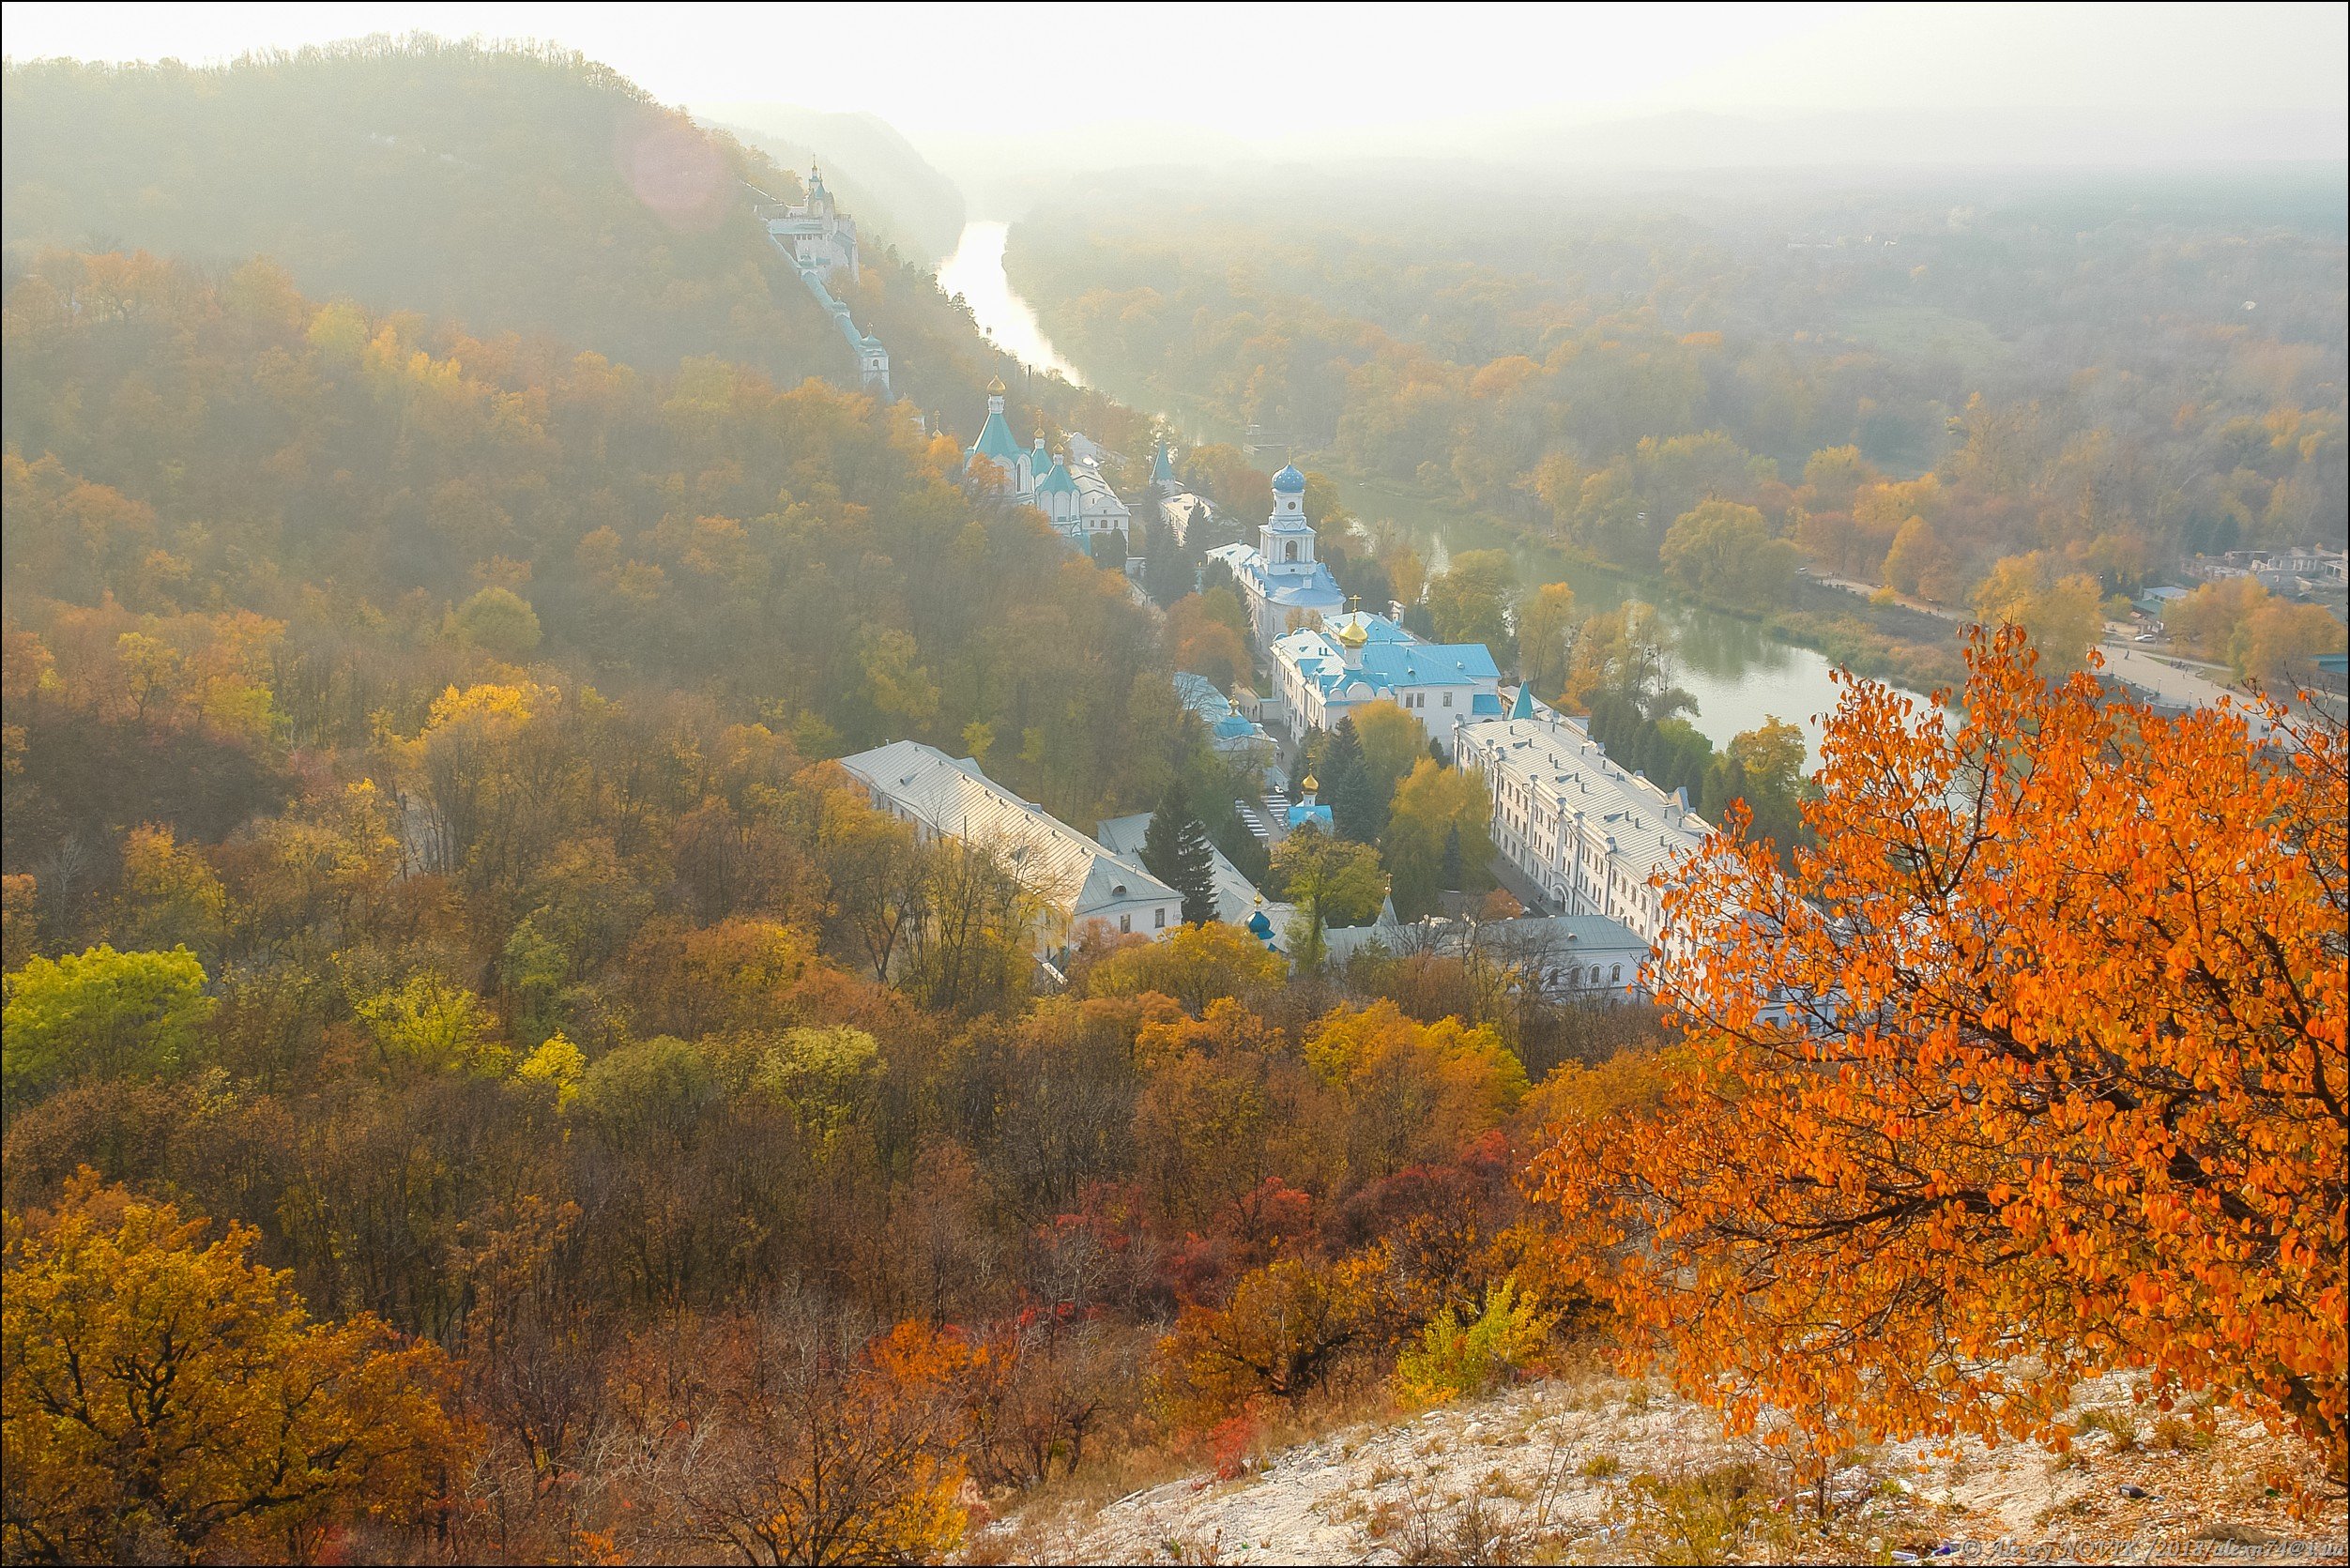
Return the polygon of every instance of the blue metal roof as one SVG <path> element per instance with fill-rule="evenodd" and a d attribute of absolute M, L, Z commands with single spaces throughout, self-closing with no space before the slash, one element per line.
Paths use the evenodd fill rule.
<path fill-rule="evenodd" d="M 1473 717 L 1500 716 L 1502 712 L 1502 706 L 1497 694 L 1483 693 L 1473 693 L 1471 711 Z"/>
<path fill-rule="evenodd" d="M 1498 677 L 1498 668 L 1485 645 L 1396 644 L 1371 643 L 1360 651 L 1360 666 L 1365 672 L 1395 685 L 1455 684 Z"/>
<path fill-rule="evenodd" d="M 1293 494 L 1302 493 L 1305 485 L 1305 478 L 1293 465 L 1287 465 L 1272 478 L 1271 486 L 1275 493 Z"/>
<path fill-rule="evenodd" d="M 984 456 L 1004 465 L 1009 473 L 1013 462 L 1022 449 L 1010 432 L 1000 412 L 991 412 L 970 451 Z"/>
<path fill-rule="evenodd" d="M 1063 464 L 1056 460 L 1048 473 L 1036 485 L 1037 494 L 1074 493 L 1078 486 Z"/>

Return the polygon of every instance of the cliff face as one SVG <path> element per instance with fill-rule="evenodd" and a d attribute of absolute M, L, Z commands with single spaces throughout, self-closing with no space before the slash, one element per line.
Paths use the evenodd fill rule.
<path fill-rule="evenodd" d="M 2066 1456 L 2038 1446 L 1913 1443 L 1858 1448 L 1821 1488 L 1816 1469 L 1799 1476 L 1782 1450 L 1725 1437 L 1707 1412 L 1642 1384 L 1599 1376 L 1527 1386 L 1488 1400 L 1382 1424 L 1359 1425 L 1104 1501 L 1067 1497 L 1039 1500 L 973 1533 L 969 1561 L 1263 1563 L 1810 1560 L 2045 1560 L 2052 1550 L 2091 1561 L 2091 1551 L 2135 1549 L 2158 1560 L 2236 1557 L 2342 1561 L 2344 1518 L 2340 1498 L 2298 1521 L 2275 1485 L 2297 1460 L 2293 1449 L 2224 1414 L 2211 1436 L 2133 1402 L 2129 1381 L 2113 1378 L 2086 1389 L 2075 1410 L 2083 1434 Z"/>

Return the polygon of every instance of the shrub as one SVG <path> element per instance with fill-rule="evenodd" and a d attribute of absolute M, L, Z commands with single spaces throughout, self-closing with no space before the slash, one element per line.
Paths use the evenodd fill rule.
<path fill-rule="evenodd" d="M 1540 1355 L 1557 1314 L 1543 1312 L 1533 1295 L 1519 1296 L 1514 1275 L 1488 1287 L 1483 1314 L 1465 1329 L 1451 1309 L 1442 1310 L 1423 1328 L 1421 1346 L 1407 1348 L 1398 1360 L 1396 1381 L 1399 1395 L 1412 1404 L 1434 1404 L 1481 1393 Z"/>

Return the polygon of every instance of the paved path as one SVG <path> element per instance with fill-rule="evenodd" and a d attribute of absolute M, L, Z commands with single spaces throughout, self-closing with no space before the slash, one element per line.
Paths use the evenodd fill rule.
<path fill-rule="evenodd" d="M 2110 642 L 2101 646 L 2105 675 L 2123 681 L 2166 703 L 2183 706 L 2212 706 L 2223 698 L 2234 698 L 2239 703 L 2249 700 L 2245 693 L 2212 678 L 2204 669 L 2158 654 L 2144 647 Z"/>
<path fill-rule="evenodd" d="M 1892 601 L 1900 607 L 1916 613 L 1957 623 L 1973 620 L 1972 614 L 1906 595 L 1896 593 Z M 1871 601 L 1883 590 L 1881 586 L 1844 578 L 1811 571 L 1804 574 L 1808 580 Z"/>

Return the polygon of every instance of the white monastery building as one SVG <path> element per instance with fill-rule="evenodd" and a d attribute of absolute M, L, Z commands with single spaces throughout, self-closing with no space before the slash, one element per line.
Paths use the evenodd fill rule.
<path fill-rule="evenodd" d="M 801 204 L 786 206 L 768 202 L 758 206 L 771 244 L 791 259 L 804 286 L 840 332 L 858 365 L 861 388 L 878 391 L 884 400 L 891 398 L 889 356 L 883 343 L 853 324 L 849 304 L 833 296 L 830 287 L 835 271 L 846 269 L 852 283 L 861 278 L 856 221 L 840 212 L 817 168 L 812 164 L 805 185 L 807 198 Z"/>
<path fill-rule="evenodd" d="M 864 788 L 875 806 L 910 823 L 924 842 L 949 838 L 994 852 L 1045 906 L 1033 940 L 1038 953 L 1050 954 L 1069 948 L 1090 926 L 1161 938 L 1181 926 L 1182 894 L 1143 869 L 1137 860 L 1120 856 L 988 779 L 973 758 L 955 759 L 925 744 L 906 739 L 846 757 L 840 763 Z"/>
<path fill-rule="evenodd" d="M 1030 448 L 1021 448 L 1004 419 L 1005 387 L 1000 377 L 989 384 L 987 418 L 966 460 L 984 458 L 997 468 L 1000 492 L 1015 501 L 1039 509 L 1065 541 L 1090 552 L 1099 537 L 1115 531 L 1130 544 L 1130 509 L 1119 498 L 1092 463 L 1061 456 L 1047 457 L 1041 434 Z M 1097 455 L 1102 449 L 1087 440 L 1083 445 Z M 1082 438 L 1072 435 L 1073 446 Z"/>
<path fill-rule="evenodd" d="M 1607 915 L 1654 943 L 1663 927 L 1659 890 L 1649 885 L 1653 875 L 1669 871 L 1703 843 L 1713 829 L 1690 808 L 1683 790 L 1671 794 L 1610 760 L 1582 726 L 1533 701 L 1521 687 L 1508 715 L 1461 725 L 1455 755 L 1460 767 L 1483 769 L 1492 796 L 1490 836 L 1498 851 L 1564 913 Z"/>
<path fill-rule="evenodd" d="M 846 269 L 852 282 L 860 279 L 858 236 L 855 220 L 840 212 L 817 168 L 812 165 L 805 184 L 806 201 L 769 215 L 766 221 L 771 239 L 788 253 L 803 270 L 813 271 L 827 283 L 835 268 Z"/>
<path fill-rule="evenodd" d="M 1463 721 L 1499 719 L 1503 714 L 1496 665 L 1486 645 L 1449 645 L 1426 642 L 1388 617 L 1362 612 L 1350 612 L 1281 634 L 1271 643 L 1274 687 L 1284 716 L 1297 733 L 1334 728 L 1358 707 L 1381 701 L 1394 702 L 1418 719 L 1427 738 L 1451 754 L 1457 727 Z"/>
<path fill-rule="evenodd" d="M 1268 646 L 1287 632 L 1341 613 L 1346 601 L 1329 569 L 1315 558 L 1316 536 L 1303 510 L 1305 478 L 1293 465 L 1287 465 L 1271 480 L 1275 507 L 1259 533 L 1259 545 L 1233 544 L 1208 551 L 1207 557 L 1226 563 L 1241 585 L 1258 640 Z"/>

